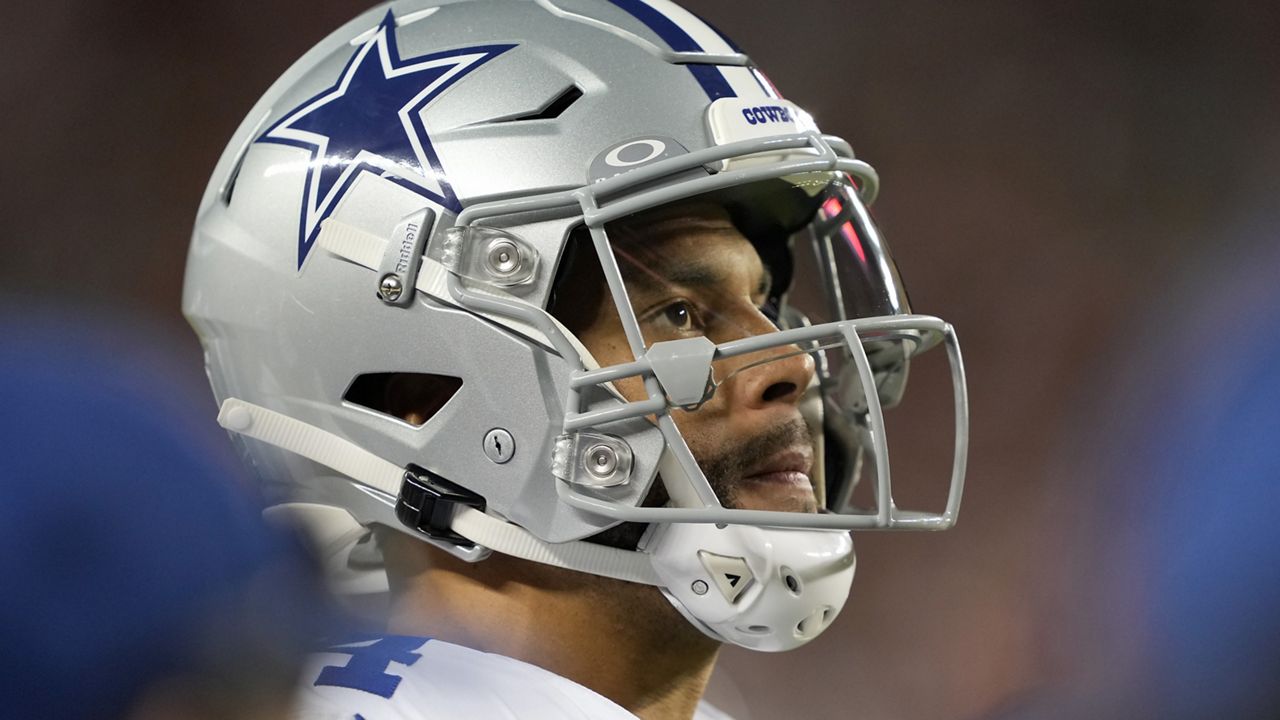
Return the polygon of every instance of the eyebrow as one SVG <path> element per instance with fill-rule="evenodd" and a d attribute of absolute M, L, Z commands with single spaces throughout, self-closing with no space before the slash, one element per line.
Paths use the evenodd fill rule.
<path fill-rule="evenodd" d="M 703 289 L 725 284 L 725 273 L 709 265 L 704 264 L 670 263 L 661 262 L 650 264 L 643 263 L 631 256 L 624 255 L 626 269 L 631 271 L 623 273 L 628 281 L 634 281 L 651 289 L 663 289 L 673 284 L 681 287 Z M 761 295 L 768 295 L 772 286 L 772 274 L 768 266 L 762 264 L 762 275 L 755 291 Z"/>
<path fill-rule="evenodd" d="M 620 269 L 626 282 L 639 284 L 651 289 L 663 289 L 673 284 L 685 287 L 707 287 L 715 285 L 723 280 L 724 275 L 706 264 L 696 264 L 653 262 L 645 262 L 651 258 L 641 259 L 625 253 L 620 253 L 614 248 L 621 261 Z"/>
<path fill-rule="evenodd" d="M 685 264 L 681 263 L 667 268 L 660 267 L 655 271 L 656 279 L 684 287 L 699 288 L 712 286 L 724 283 L 726 277 L 724 273 L 708 265 L 698 264 Z"/>

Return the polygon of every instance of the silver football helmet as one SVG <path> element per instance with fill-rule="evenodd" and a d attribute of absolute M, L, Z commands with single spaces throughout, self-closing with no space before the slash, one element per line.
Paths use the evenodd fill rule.
<path fill-rule="evenodd" d="M 233 136 L 201 201 L 187 266 L 183 310 L 200 337 L 222 422 L 264 483 L 274 513 L 296 515 L 315 528 L 353 591 L 368 590 L 377 554 L 365 552 L 368 526 L 391 526 L 474 562 L 493 552 L 659 587 L 695 627 L 718 639 L 765 651 L 796 648 L 826 628 L 845 603 L 855 566 L 849 529 L 943 529 L 956 522 L 967 446 L 967 402 L 959 347 L 948 323 L 911 312 L 893 261 L 868 211 L 878 177 L 841 139 L 820 133 L 809 114 L 780 95 L 740 50 L 708 24 L 666 0 L 405 0 L 366 12 L 316 45 L 269 89 Z M 911 357 L 937 345 L 946 349 L 954 395 L 956 444 L 945 508 L 937 513 L 899 509 L 893 503 L 882 409 L 900 399 Z M 867 476 L 874 507 L 859 507 L 852 492 L 860 473 Z"/>

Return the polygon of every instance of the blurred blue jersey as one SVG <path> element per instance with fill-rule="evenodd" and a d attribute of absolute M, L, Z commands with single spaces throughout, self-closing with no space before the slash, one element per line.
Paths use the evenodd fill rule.
<path fill-rule="evenodd" d="M 148 688 L 180 675 L 254 686 L 260 679 L 244 676 L 248 666 L 263 677 L 287 674 L 285 689 L 299 664 L 305 640 L 323 621 L 315 611 L 321 600 L 320 583 L 294 539 L 266 526 L 219 432 L 200 433 L 184 416 L 194 402 L 209 403 L 166 374 L 163 357 L 135 350 L 153 339 L 50 318 L 28 316 L 19 321 L 0 319 L 0 535 L 0 576 L 8 584 L 0 600 L 0 716 L 18 718 L 121 718 Z"/>

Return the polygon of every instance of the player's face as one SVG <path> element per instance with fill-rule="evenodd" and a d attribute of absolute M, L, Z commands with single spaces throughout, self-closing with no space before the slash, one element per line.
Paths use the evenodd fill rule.
<path fill-rule="evenodd" d="M 722 381 L 713 398 L 695 411 L 675 410 L 672 416 L 722 503 L 727 507 L 816 512 L 816 499 L 810 479 L 814 461 L 812 440 L 798 405 L 814 374 L 813 359 L 792 345 L 746 358 L 716 361 L 712 375 Z M 613 245 L 646 345 L 703 334 L 716 344 L 778 330 L 763 309 L 772 277 L 748 239 L 736 230 L 726 215 L 710 210 L 661 220 L 632 230 Z M 579 337 L 603 366 L 633 359 L 613 303 L 605 301 L 591 322 L 578 330 Z M 617 384 L 620 392 L 631 401 L 645 398 L 640 380 L 633 378 Z M 779 359 L 746 367 L 768 357 Z"/>

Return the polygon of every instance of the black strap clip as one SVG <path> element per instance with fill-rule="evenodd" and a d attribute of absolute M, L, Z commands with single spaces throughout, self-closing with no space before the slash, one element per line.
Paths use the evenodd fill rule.
<path fill-rule="evenodd" d="M 485 507 L 484 498 L 444 478 L 416 465 L 411 464 L 406 468 L 395 509 L 397 518 L 405 525 L 430 537 L 447 541 L 461 547 L 474 547 L 474 543 L 453 531 L 451 527 L 455 506 L 461 505 L 484 511 Z"/>

